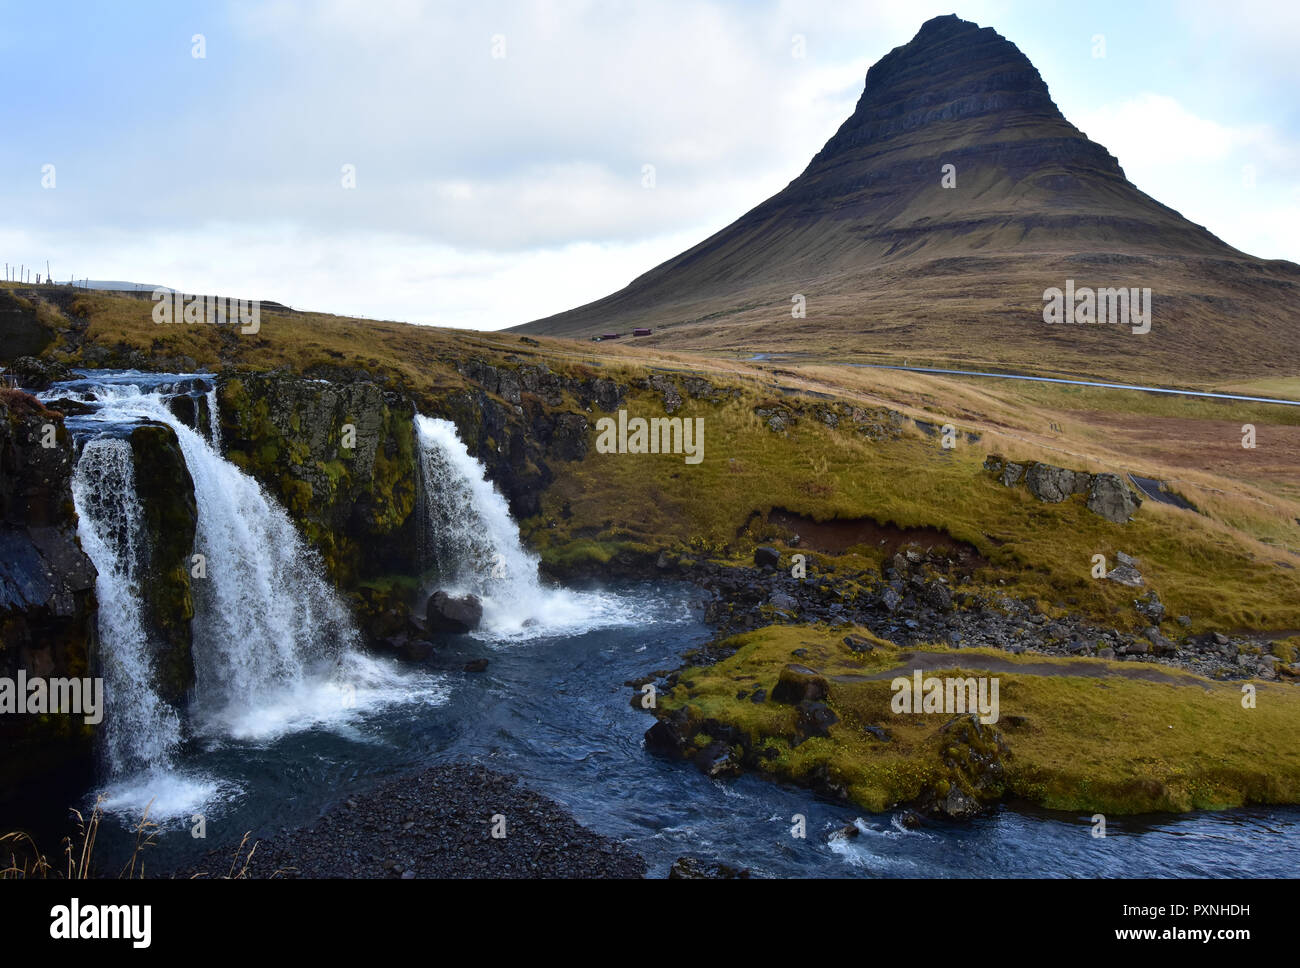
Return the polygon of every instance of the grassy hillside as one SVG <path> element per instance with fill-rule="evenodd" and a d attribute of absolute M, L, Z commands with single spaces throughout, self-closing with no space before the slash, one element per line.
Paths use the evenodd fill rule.
<path fill-rule="evenodd" d="M 521 523 L 526 538 L 555 564 L 601 559 L 621 547 L 690 551 L 737 559 L 749 556 L 756 541 L 782 537 L 761 521 L 777 507 L 816 519 L 868 519 L 901 527 L 934 527 L 973 547 L 987 563 L 975 578 L 997 590 L 1038 597 L 1044 607 L 1085 611 L 1116 622 L 1132 621 L 1130 591 L 1089 577 L 1093 554 L 1132 553 L 1173 614 L 1189 614 L 1198 628 L 1300 629 L 1300 586 L 1295 552 L 1300 550 L 1300 508 L 1289 473 L 1291 449 L 1300 446 L 1299 414 L 1292 408 L 1161 397 L 1122 391 L 967 381 L 916 374 L 813 365 L 778 366 L 662 352 L 652 347 L 528 339 L 509 333 L 470 333 L 315 314 L 263 312 L 261 332 L 244 336 L 231 327 L 154 324 L 147 300 L 79 293 L 67 308 L 37 307 L 63 334 L 46 354 L 71 364 L 288 368 L 311 375 L 373 378 L 393 383 L 424 404 L 467 386 L 455 364 L 474 357 L 507 367 L 543 361 L 559 372 L 605 377 L 631 387 L 626 406 L 634 416 L 664 416 L 662 396 L 640 384 L 648 375 L 703 376 L 720 389 L 696 398 L 684 392 L 679 417 L 704 418 L 705 460 L 692 466 L 676 455 L 597 454 L 592 446 L 584 460 L 557 464 L 556 479 L 542 496 L 543 514 Z M 1199 514 L 1147 502 L 1128 525 L 1113 524 L 1087 511 L 1078 496 L 1058 505 L 1041 503 L 1022 488 L 1005 489 L 980 468 L 989 452 L 1095 471 L 1130 471 L 1172 482 L 1203 511 Z M 960 433 L 956 449 L 946 450 L 912 422 L 953 423 Z M 1255 423 L 1260 445 L 1253 451 L 1240 448 L 1240 425 Z M 865 424 L 843 416 L 829 427 L 823 411 L 857 407 Z M 879 551 L 861 547 L 849 556 L 856 565 L 875 563 Z M 758 412 L 786 414 L 786 427 L 775 432 Z M 587 413 L 593 443 L 599 410 Z M 1196 427 L 1201 442 L 1188 444 L 1187 427 Z"/>

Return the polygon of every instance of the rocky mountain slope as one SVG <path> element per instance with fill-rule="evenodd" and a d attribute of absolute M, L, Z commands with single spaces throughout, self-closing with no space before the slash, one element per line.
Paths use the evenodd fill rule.
<path fill-rule="evenodd" d="M 1194 378 L 1293 371 L 1298 360 L 1292 341 L 1300 286 L 1300 265 L 1246 256 L 1129 183 L 1115 157 L 1072 125 L 1056 107 L 1039 72 L 1016 46 L 991 29 L 948 16 L 926 22 L 911 42 L 892 51 L 870 69 L 858 107 L 797 179 L 726 228 L 595 303 L 517 327 L 521 331 L 577 338 L 654 326 L 650 342 L 678 349 L 803 352 L 840 357 L 866 354 L 947 363 L 977 363 L 1086 374 L 1126 372 Z M 1152 331 L 1139 335 L 1122 325 L 1049 325 L 1043 321 L 1044 291 L 1071 281 L 1079 288 L 1151 288 Z M 791 318 L 797 296 L 806 299 L 806 318 Z"/>

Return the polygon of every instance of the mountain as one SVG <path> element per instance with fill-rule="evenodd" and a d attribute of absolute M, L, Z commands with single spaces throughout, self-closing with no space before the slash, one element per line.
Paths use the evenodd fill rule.
<path fill-rule="evenodd" d="M 854 113 L 790 185 L 711 237 L 594 303 L 516 327 L 517 331 L 578 338 L 653 326 L 652 342 L 674 349 L 803 352 L 814 356 L 1008 367 L 1094 375 L 1124 373 L 1191 379 L 1294 374 L 1300 357 L 1295 345 L 1300 266 L 1243 254 L 1136 188 L 1107 149 L 1091 141 L 1060 113 L 1038 71 L 1018 48 L 995 31 L 948 15 L 929 20 L 909 43 L 893 50 L 871 68 Z M 1044 323 L 1044 292 L 1068 286 L 1151 289 L 1151 332 L 1135 334 L 1131 326 Z M 791 316 L 797 294 L 806 299 L 806 318 Z"/>

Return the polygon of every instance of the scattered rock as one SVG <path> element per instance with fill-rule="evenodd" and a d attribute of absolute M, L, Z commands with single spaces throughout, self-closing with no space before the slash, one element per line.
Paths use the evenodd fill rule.
<path fill-rule="evenodd" d="M 749 879 L 751 875 L 749 868 L 737 868 L 723 863 L 703 860 L 689 856 L 683 856 L 674 861 L 669 871 L 668 879 Z"/>
<path fill-rule="evenodd" d="M 827 706 L 825 702 L 804 700 L 797 705 L 797 729 L 806 736 L 816 736 L 829 737 L 829 727 L 839 722 L 839 717 Z"/>
<path fill-rule="evenodd" d="M 1152 590 L 1134 602 L 1136 610 L 1149 621 L 1158 626 L 1164 617 L 1165 609 L 1156 592 Z"/>

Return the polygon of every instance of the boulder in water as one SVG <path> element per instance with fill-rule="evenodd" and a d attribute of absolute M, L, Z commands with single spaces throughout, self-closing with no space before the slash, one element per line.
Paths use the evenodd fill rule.
<path fill-rule="evenodd" d="M 457 598 L 440 589 L 431 596 L 426 607 L 427 630 L 432 633 L 438 632 L 460 634 L 470 632 L 478 627 L 482 619 L 483 610 L 480 600 L 472 594 Z"/>
<path fill-rule="evenodd" d="M 705 860 L 690 856 L 684 856 L 677 859 L 670 868 L 668 879 L 749 879 L 751 875 L 749 868 L 737 868 L 721 862 Z"/>

